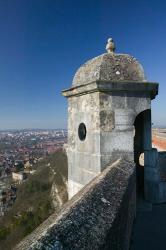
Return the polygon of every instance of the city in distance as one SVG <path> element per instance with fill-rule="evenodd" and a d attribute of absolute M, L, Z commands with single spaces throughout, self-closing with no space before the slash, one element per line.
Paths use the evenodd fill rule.
<path fill-rule="evenodd" d="M 0 249 L 10 249 L 11 244 L 13 246 L 26 235 L 29 233 L 43 221 L 52 213 L 56 211 L 57 212 L 60 207 L 67 199 L 67 190 L 66 186 L 67 180 L 67 170 L 66 157 L 63 151 L 63 146 L 67 141 L 67 129 L 24 129 L 18 130 L 0 130 Z"/>

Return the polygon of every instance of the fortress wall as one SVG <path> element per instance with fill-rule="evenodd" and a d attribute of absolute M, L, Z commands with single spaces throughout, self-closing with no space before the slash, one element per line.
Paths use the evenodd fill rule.
<path fill-rule="evenodd" d="M 108 249 L 115 250 L 125 250 L 129 249 L 130 238 L 132 226 L 135 215 L 136 200 L 135 191 L 135 164 L 125 159 L 119 159 L 107 168 L 87 185 L 65 205 L 59 216 L 53 215 L 51 216 L 32 233 L 23 240 L 15 249 L 19 250 L 46 249 L 55 249 L 59 250 L 63 249 L 82 250 L 80 249 L 92 250 L 99 249 L 104 250 Z"/>

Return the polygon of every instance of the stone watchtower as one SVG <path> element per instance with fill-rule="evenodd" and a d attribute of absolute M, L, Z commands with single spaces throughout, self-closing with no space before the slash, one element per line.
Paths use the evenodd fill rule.
<path fill-rule="evenodd" d="M 68 143 L 67 147 L 68 167 L 69 199 L 75 194 L 85 185 L 89 182 L 113 161 L 123 156 L 135 161 L 138 169 L 138 186 L 144 187 L 144 172 L 139 160 L 141 153 L 145 152 L 151 152 L 151 100 L 154 99 L 158 91 L 158 83 L 151 83 L 146 80 L 142 66 L 136 59 L 129 55 L 125 54 L 118 54 L 114 53 L 115 47 L 113 40 L 109 38 L 106 48 L 107 52 L 88 61 L 79 68 L 75 74 L 71 88 L 67 90 L 63 91 L 63 95 L 68 98 Z M 144 164 L 148 167 L 148 162 Z"/>

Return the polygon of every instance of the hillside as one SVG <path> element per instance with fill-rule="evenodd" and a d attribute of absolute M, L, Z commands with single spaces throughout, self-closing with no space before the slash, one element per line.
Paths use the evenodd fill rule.
<path fill-rule="evenodd" d="M 0 221 L 0 249 L 4 250 L 11 249 L 16 244 L 24 237 L 32 231 L 51 214 L 54 212 L 59 212 L 61 205 L 67 201 L 67 190 L 66 186 L 67 178 L 67 162 L 66 155 L 61 151 L 60 151 L 48 156 L 43 160 L 35 165 L 36 172 L 28 178 L 25 182 L 18 186 L 17 198 L 12 208 L 7 215 L 3 217 Z"/>

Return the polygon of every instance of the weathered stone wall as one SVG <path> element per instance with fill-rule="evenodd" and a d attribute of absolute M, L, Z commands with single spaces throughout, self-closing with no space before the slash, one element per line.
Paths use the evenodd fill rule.
<path fill-rule="evenodd" d="M 97 177 L 86 186 L 68 202 L 61 213 L 58 218 L 53 215 L 15 248 L 15 250 L 54 249 L 60 250 L 64 249 L 75 250 L 93 250 L 97 249 L 104 250 L 108 249 L 117 250 L 125 250 L 129 249 L 129 245 L 132 226 L 135 215 L 135 167 L 133 163 L 125 159 L 120 159 L 115 162 L 110 166 L 109 166 Z"/>
<path fill-rule="evenodd" d="M 145 166 L 145 184 L 146 182 L 145 189 L 145 195 L 147 198 L 147 200 L 154 204 L 159 203 L 157 204 L 161 203 L 166 202 L 166 152 L 158 152 L 156 148 L 154 148 L 150 151 L 145 151 L 145 160 L 147 157 L 147 162 L 149 162 L 149 165 Z"/>
<path fill-rule="evenodd" d="M 150 109 L 151 103 L 149 96 L 145 93 L 141 93 L 127 92 L 123 91 L 123 92 L 114 91 L 113 93 L 100 93 L 100 128 L 101 126 L 100 135 L 100 141 L 101 163 L 101 170 L 103 170 L 108 163 L 113 159 L 116 159 L 122 155 L 128 154 L 132 158 L 130 159 L 134 159 L 134 134 L 135 136 L 134 129 L 134 120 L 138 114 L 146 109 Z"/>
<path fill-rule="evenodd" d="M 159 167 L 160 177 L 161 181 L 166 182 L 166 151 L 162 151 L 158 152 L 158 161 Z"/>
<path fill-rule="evenodd" d="M 67 149 L 68 163 L 68 188 L 69 198 L 76 194 L 81 188 L 87 184 L 96 176 L 105 169 L 106 166 L 123 155 L 129 155 L 132 161 L 134 158 L 134 120 L 139 113 L 151 107 L 151 95 L 142 89 L 142 85 L 147 89 L 147 83 L 141 83 L 137 86 L 137 90 L 136 92 L 131 83 L 127 83 L 120 85 L 120 83 L 97 82 L 89 84 L 75 87 L 66 92 L 70 96 L 68 99 L 68 145 Z M 81 123 L 84 123 L 87 132 L 85 140 L 81 141 L 78 135 L 78 128 Z M 76 93 L 80 88 L 82 89 L 80 93 Z"/>
<path fill-rule="evenodd" d="M 96 176 L 100 171 L 100 129 L 99 106 L 99 93 L 94 93 L 70 98 L 68 102 L 68 111 L 70 115 L 68 121 L 68 147 L 67 151 L 68 161 L 68 182 L 69 198 L 75 194 L 84 186 Z M 81 141 L 78 136 L 78 128 L 80 123 L 86 124 L 87 136 L 85 141 Z"/>

